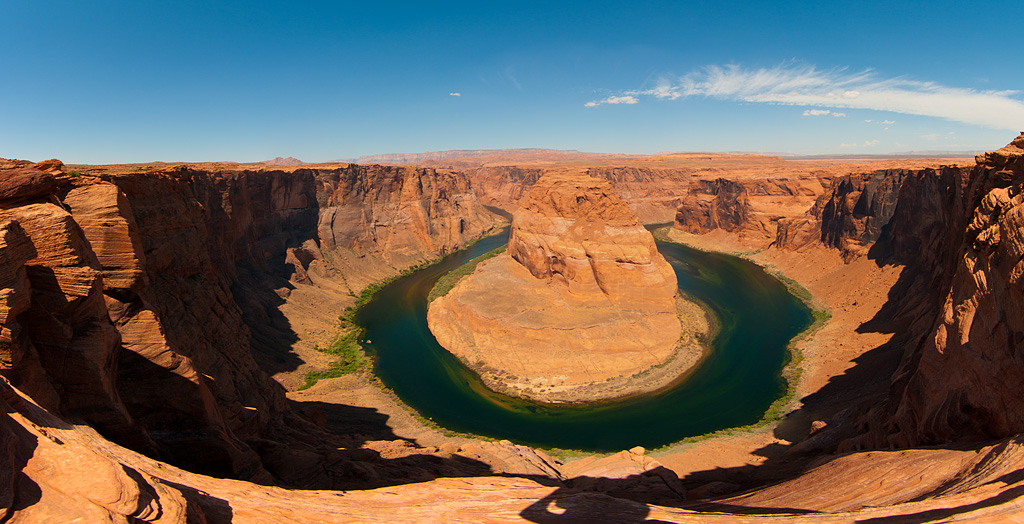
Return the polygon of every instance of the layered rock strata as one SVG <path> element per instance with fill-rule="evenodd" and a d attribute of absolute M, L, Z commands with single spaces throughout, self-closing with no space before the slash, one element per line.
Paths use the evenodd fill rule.
<path fill-rule="evenodd" d="M 208 171 L 187 166 L 117 173 L 102 169 L 67 175 L 58 160 L 39 164 L 3 160 L 0 169 L 0 373 L 50 411 L 91 426 L 117 443 L 205 474 L 295 485 L 327 487 L 351 483 L 351 461 L 337 457 L 338 442 L 288 407 L 283 388 L 269 377 L 254 357 L 269 361 L 288 356 L 296 336 L 277 308 L 295 286 L 317 280 L 319 292 L 348 297 L 360 282 L 374 280 L 451 250 L 491 228 L 499 219 L 475 201 L 466 179 L 449 172 L 373 166 L 345 166 L 324 170 Z M 306 471 L 296 466 L 311 456 L 334 466 Z"/>
<path fill-rule="evenodd" d="M 1022 438 L 1009 439 L 975 450 L 962 451 L 937 449 L 849 454 L 815 468 L 790 481 L 728 499 L 704 503 L 683 503 L 680 482 L 671 472 L 637 448 L 601 459 L 584 459 L 564 468 L 564 483 L 530 474 L 441 479 L 375 489 L 340 491 L 302 491 L 209 477 L 185 471 L 110 443 L 89 427 L 71 425 L 44 410 L 0 377 L 0 518 L 12 522 L 124 522 L 237 524 L 298 521 L 313 523 L 354 522 L 558 522 L 568 516 L 577 522 L 636 522 L 640 519 L 685 523 L 731 523 L 768 522 L 805 523 L 869 521 L 915 522 L 932 515 L 958 522 L 1012 522 L 1024 508 L 1018 493 L 1024 488 L 1018 470 L 1024 455 Z M 648 501 L 653 492 L 666 493 L 664 501 Z M 495 444 L 511 453 L 515 445 Z"/>
<path fill-rule="evenodd" d="M 501 218 L 484 208 L 477 199 L 467 176 L 451 171 L 423 168 L 369 165 L 350 165 L 343 169 L 309 170 L 316 183 L 319 214 L 316 232 L 320 250 L 331 253 L 329 262 L 342 273 L 353 289 L 360 289 L 370 283 L 388 277 L 405 268 L 455 250 L 503 222 Z"/>
<path fill-rule="evenodd" d="M 547 401 L 585 401 L 620 396 L 643 386 L 625 379 L 674 358 L 681 333 L 677 309 L 677 286 L 674 271 L 657 250 L 652 237 L 606 181 L 579 174 L 547 174 L 534 185 L 514 215 L 507 252 L 478 265 L 475 272 L 431 304 L 427 322 L 439 343 L 480 373 L 491 387 L 521 396 Z"/>
<path fill-rule="evenodd" d="M 729 233 L 735 237 L 743 250 L 755 250 L 767 248 L 777 237 L 782 229 L 796 229 L 789 226 L 793 221 L 802 219 L 816 200 L 828 192 L 830 178 L 825 175 L 807 175 L 803 176 L 771 177 L 735 180 L 724 178 L 694 180 L 690 184 L 687 198 L 681 201 L 674 216 L 674 228 L 693 234 L 706 234 L 718 231 Z"/>
<path fill-rule="evenodd" d="M 642 224 L 666 223 L 671 221 L 677 207 L 686 197 L 692 169 L 670 169 L 633 166 L 605 167 L 590 167 L 585 171 L 590 176 L 607 180 Z M 513 212 L 539 178 L 548 173 L 557 173 L 565 168 L 504 165 L 470 168 L 465 171 L 474 182 L 473 187 L 478 199 L 486 205 Z"/>
<path fill-rule="evenodd" d="M 866 435 L 850 443 L 851 447 L 910 446 L 1001 438 L 1024 432 L 1024 411 L 1019 404 L 1024 392 L 1024 365 L 1021 351 L 1024 335 L 1024 140 L 1024 133 L 1003 149 L 977 156 L 977 166 L 968 173 L 939 172 L 902 190 L 892 230 L 905 229 L 915 234 L 891 239 L 893 254 L 911 258 L 919 267 L 907 277 L 908 285 L 926 291 L 919 294 L 930 303 L 917 305 L 921 336 L 908 344 L 899 369 L 893 377 L 887 403 L 876 407 L 863 423 L 871 428 Z"/>
<path fill-rule="evenodd" d="M 847 261 L 868 254 L 869 250 L 881 236 L 883 229 L 893 217 L 904 181 L 911 177 L 929 176 L 936 171 L 930 168 L 919 170 L 891 169 L 845 175 L 834 179 L 829 187 L 802 216 L 781 218 L 778 222 L 774 247 L 790 250 L 799 250 L 813 244 L 821 244 L 839 250 Z"/>
<path fill-rule="evenodd" d="M 974 167 L 957 166 L 917 169 L 888 169 L 836 177 L 830 187 L 802 217 L 780 219 L 773 250 L 807 252 L 823 247 L 837 251 L 848 264 L 868 256 L 879 264 L 905 266 L 880 313 L 857 330 L 865 332 L 883 327 L 894 332 L 892 341 L 874 352 L 894 352 L 895 364 L 876 379 L 888 384 L 888 393 L 850 411 L 847 437 L 828 436 L 839 450 L 891 448 L 971 442 L 1011 437 L 1024 431 L 1024 414 L 1017 401 L 1024 393 L 1019 345 L 1024 338 L 1021 285 L 1024 217 L 1024 133 L 1005 148 L 978 156 Z M 697 213 L 681 205 L 677 227 L 687 230 Z M 725 209 L 742 209 L 742 190 L 734 200 L 730 194 Z M 740 216 L 736 213 L 722 213 L 718 216 Z"/>

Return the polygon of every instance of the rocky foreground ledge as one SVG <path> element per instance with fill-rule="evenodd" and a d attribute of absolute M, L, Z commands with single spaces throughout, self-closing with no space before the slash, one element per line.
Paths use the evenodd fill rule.
<path fill-rule="evenodd" d="M 488 387 L 516 396 L 547 402 L 586 402 L 615 398 L 663 387 L 692 367 L 703 353 L 696 339 L 708 329 L 701 308 L 679 299 L 676 277 L 671 267 L 657 250 L 653 238 L 607 182 L 574 172 L 544 175 L 533 187 L 514 216 L 507 252 L 479 264 L 473 273 L 431 304 L 427 321 L 438 342 L 479 373 Z"/>

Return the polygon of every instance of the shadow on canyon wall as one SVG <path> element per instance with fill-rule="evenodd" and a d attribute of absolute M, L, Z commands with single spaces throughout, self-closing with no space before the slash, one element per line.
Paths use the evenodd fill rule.
<path fill-rule="evenodd" d="M 290 291 L 296 288 L 288 279 L 275 275 L 261 275 L 253 271 L 242 271 L 231 286 L 231 292 L 241 307 L 244 321 L 250 331 L 250 345 L 257 364 L 269 375 L 294 371 L 305 362 L 291 348 L 300 339 L 292 328 L 291 323 L 279 308 L 286 303 L 286 298 L 281 296 L 278 292 Z"/>
<path fill-rule="evenodd" d="M 190 502 L 186 507 L 186 522 L 224 523 L 228 524 L 232 522 L 234 515 L 233 509 L 228 501 L 220 498 L 214 497 L 198 489 L 179 483 L 164 481 L 167 485 L 181 492 L 184 497 Z"/>
<path fill-rule="evenodd" d="M 7 513 L 12 514 L 25 509 L 41 500 L 42 491 L 39 485 L 26 475 L 23 471 L 37 446 L 37 438 L 24 428 L 10 419 L 9 414 L 18 410 L 11 403 L 23 402 L 21 398 L 11 394 L 11 390 L 5 386 L 0 386 L 0 458 L 0 507 L 7 508 Z"/>

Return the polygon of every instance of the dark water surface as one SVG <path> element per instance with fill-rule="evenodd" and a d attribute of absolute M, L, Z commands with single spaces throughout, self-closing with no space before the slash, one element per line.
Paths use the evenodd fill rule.
<path fill-rule="evenodd" d="M 356 320 L 366 328 L 367 350 L 376 357 L 376 375 L 409 405 L 442 426 L 452 430 L 508 439 L 526 445 L 613 452 L 638 445 L 653 448 L 688 437 L 758 421 L 771 403 L 785 393 L 786 383 L 779 375 L 788 358 L 786 347 L 790 339 L 809 325 L 813 317 L 806 306 L 790 294 L 782 284 L 753 263 L 727 255 L 703 252 L 675 244 L 658 242 L 658 248 L 676 271 L 681 291 L 710 308 L 720 328 L 712 342 L 710 355 L 682 382 L 662 391 L 624 400 L 586 406 L 563 407 L 538 404 L 495 393 L 485 388 L 477 377 L 435 341 L 426 324 L 426 296 L 439 277 L 471 259 L 506 243 L 508 233 L 484 239 L 470 248 L 400 280 L 380 291 L 361 311 Z"/>

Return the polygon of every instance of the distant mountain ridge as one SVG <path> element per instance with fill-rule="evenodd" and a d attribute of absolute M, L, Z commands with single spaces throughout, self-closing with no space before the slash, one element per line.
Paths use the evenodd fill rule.
<path fill-rule="evenodd" d="M 266 165 L 275 166 L 300 166 L 306 163 L 294 157 L 281 158 L 283 157 L 276 157 L 276 158 L 259 162 Z"/>

